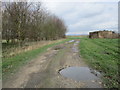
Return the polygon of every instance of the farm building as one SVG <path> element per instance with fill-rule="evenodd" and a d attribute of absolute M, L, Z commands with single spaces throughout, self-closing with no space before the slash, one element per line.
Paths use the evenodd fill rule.
<path fill-rule="evenodd" d="M 89 34 L 89 38 L 120 38 L 120 35 L 119 34 L 112 31 L 108 31 L 104 30 L 105 31 L 100 31 L 90 32 Z"/>

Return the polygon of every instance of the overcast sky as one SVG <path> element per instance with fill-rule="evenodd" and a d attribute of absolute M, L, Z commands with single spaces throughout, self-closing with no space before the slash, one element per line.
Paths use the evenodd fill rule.
<path fill-rule="evenodd" d="M 64 19 L 65 22 L 68 27 L 68 30 L 67 35 L 82 34 L 87 34 L 91 31 L 100 30 L 108 29 L 106 30 L 118 30 L 118 0 L 86 0 L 68 0 L 62 0 L 64 1 L 57 0 L 49 2 L 46 2 L 49 0 L 46 0 L 45 5 L 52 13 L 54 13 L 60 17 Z"/>
<path fill-rule="evenodd" d="M 118 24 L 118 1 L 120 0 L 42 0 L 45 7 L 50 11 L 64 20 L 68 28 L 67 36 L 68 35 L 74 35 L 83 34 L 87 34 L 91 31 L 100 30 L 108 29 L 106 30 L 116 30 L 117 32 Z M 32 0 L 35 1 L 40 1 L 38 0 Z"/>

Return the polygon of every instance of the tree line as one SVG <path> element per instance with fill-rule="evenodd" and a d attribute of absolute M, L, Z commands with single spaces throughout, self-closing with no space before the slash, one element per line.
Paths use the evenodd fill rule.
<path fill-rule="evenodd" d="M 13 42 L 11 43 L 19 42 L 19 43 L 31 41 L 51 40 L 57 40 L 55 39 L 65 38 L 65 34 L 67 30 L 67 28 L 63 20 L 58 17 L 55 15 L 46 10 L 43 6 L 41 2 L 37 3 L 31 2 L 3 2 L 2 5 L 2 29 L 3 27 L 2 34 L 2 39 L 6 40 L 8 42 L 6 43 Z"/>

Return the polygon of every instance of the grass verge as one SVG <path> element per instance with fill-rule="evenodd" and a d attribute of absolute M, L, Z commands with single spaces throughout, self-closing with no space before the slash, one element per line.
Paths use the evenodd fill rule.
<path fill-rule="evenodd" d="M 2 58 L 2 71 L 3 79 L 7 79 L 8 77 L 9 76 L 16 72 L 19 68 L 20 66 L 24 65 L 29 61 L 33 59 L 39 55 L 40 54 L 44 52 L 50 47 L 63 43 L 70 40 L 69 38 L 67 39 L 66 39 L 62 41 L 61 41 L 51 44 L 43 46 L 43 47 L 32 50 L 22 53 L 19 54 L 8 58 Z"/>
<path fill-rule="evenodd" d="M 118 64 L 120 64 L 118 61 L 119 60 L 120 60 L 119 54 L 120 54 L 118 42 L 119 39 L 96 39 L 82 38 L 80 41 L 80 53 L 83 58 L 85 58 L 86 62 L 94 68 L 101 72 L 103 75 L 102 80 L 103 78 L 103 82 L 105 86 L 105 87 L 110 88 L 118 88 L 119 80 L 118 75 L 119 77 L 118 68 Z"/>

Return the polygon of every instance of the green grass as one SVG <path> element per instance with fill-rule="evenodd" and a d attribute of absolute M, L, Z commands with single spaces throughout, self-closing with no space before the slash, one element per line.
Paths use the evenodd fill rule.
<path fill-rule="evenodd" d="M 84 38 L 89 36 L 85 35 L 83 36 L 66 36 L 70 39 L 79 39 Z"/>
<path fill-rule="evenodd" d="M 120 39 L 96 39 L 82 38 L 80 41 L 80 53 L 82 56 L 86 61 L 86 62 L 94 68 L 100 71 L 103 75 L 102 79 L 103 79 L 104 84 L 107 85 L 104 87 L 111 88 L 118 88 L 118 81 L 119 83 L 118 75 L 119 77 L 118 72 L 118 64 L 120 64 L 118 61 L 119 59 L 120 61 L 119 53 L 120 55 L 120 51 L 118 50 L 119 46 L 118 45 L 118 40 Z"/>
<path fill-rule="evenodd" d="M 80 37 L 74 37 L 70 36 L 67 38 L 74 39 L 80 39 Z"/>
<path fill-rule="evenodd" d="M 47 48 L 60 44 L 70 40 L 71 39 L 65 39 L 65 40 L 55 43 L 44 46 L 40 48 L 29 51 L 22 53 L 18 54 L 18 55 L 7 58 L 2 58 L 2 69 L 3 79 L 7 79 L 7 77 L 8 77 L 13 73 L 14 73 L 18 70 L 20 66 L 24 65 L 29 61 L 36 57 L 40 54 L 46 51 L 47 49 Z"/>

